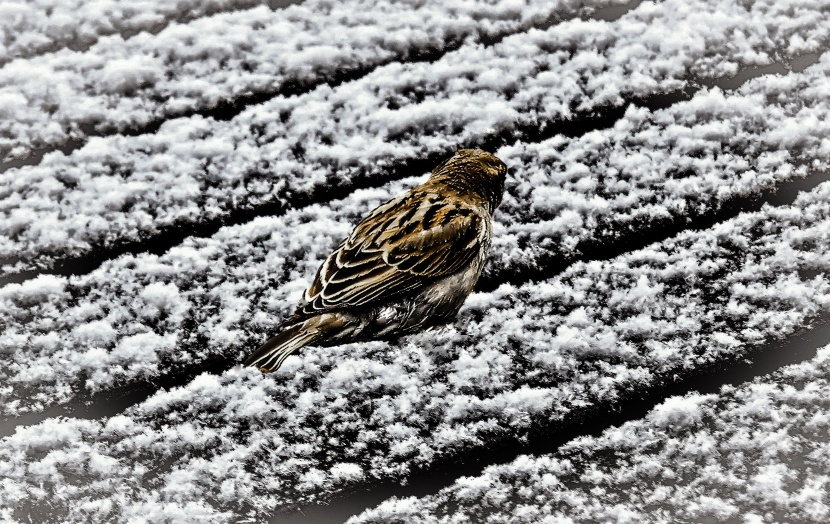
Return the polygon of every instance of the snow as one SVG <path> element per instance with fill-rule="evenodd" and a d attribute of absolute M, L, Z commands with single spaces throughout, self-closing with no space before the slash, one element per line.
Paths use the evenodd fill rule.
<path fill-rule="evenodd" d="M 505 284 L 492 292 L 476 296 L 453 329 L 422 333 L 393 344 L 379 342 L 306 350 L 273 376 L 235 367 L 217 376 L 204 374 L 180 388 L 162 391 L 108 422 L 50 418 L 4 439 L 0 448 L 7 486 L 0 497 L 27 490 L 33 494 L 19 503 L 38 507 L 62 488 L 72 494 L 52 504 L 75 519 L 118 518 L 124 506 L 136 515 L 174 515 L 193 504 L 214 516 L 232 514 L 258 518 L 314 500 L 326 500 L 362 479 L 402 479 L 415 468 L 511 434 L 520 438 L 541 413 L 555 421 L 599 400 L 612 401 L 624 392 L 660 382 L 685 369 L 739 357 L 759 342 L 793 334 L 830 308 L 830 282 L 824 274 L 802 281 L 798 271 L 806 266 L 826 269 L 830 237 L 830 184 L 823 184 L 791 205 L 741 215 L 704 231 L 692 231 L 610 260 L 575 264 L 557 277 L 519 285 Z M 28 333 L 38 333 L 44 325 L 65 340 L 80 311 L 141 332 L 131 337 L 119 330 L 120 345 L 107 350 L 108 359 L 92 363 L 65 349 L 76 345 L 14 352 L 3 383 L 25 384 L 26 399 L 11 391 L 15 409 L 40 409 L 78 387 L 94 387 L 197 365 L 204 352 L 240 356 L 290 308 L 297 296 L 261 277 L 285 273 L 287 280 L 304 279 L 346 228 L 330 216 L 363 212 L 350 199 L 223 230 L 215 238 L 190 241 L 215 256 L 201 275 L 184 273 L 175 249 L 165 256 L 116 261 L 104 271 L 73 279 L 63 291 L 80 298 L 94 292 L 88 303 L 82 299 L 63 312 L 37 317 Z M 710 396 L 668 401 L 646 420 L 661 430 L 683 432 L 702 423 Z M 227 326 L 240 334 L 233 342 L 209 340 L 226 315 L 220 303 L 238 293 L 269 306 L 266 315 Z M 149 304 L 188 302 L 195 334 L 168 318 L 154 320 L 154 333 L 147 333 L 135 313 Z M 56 469 L 53 458 L 31 459 L 31 432 L 56 441 L 53 431 L 81 433 L 52 447 L 66 465 Z M 68 474 L 93 460 L 113 467 L 105 476 L 88 469 L 81 483 Z M 161 460 L 170 463 L 155 475 L 137 475 L 135 469 L 151 471 Z M 609 477 L 598 469 L 592 482 L 604 485 Z M 96 377 L 93 385 L 75 382 L 81 374 Z M 693 444 L 698 453 L 713 445 L 700 439 Z M 721 305 L 731 301 L 740 304 L 727 316 Z M 376 190 L 356 195 L 371 201 L 381 196 Z M 202 347 L 191 340 L 200 334 L 209 341 Z M 251 262 L 228 266 L 230 257 Z M 69 502 L 80 499 L 89 503 L 82 509 Z M 749 283 L 759 287 L 752 293 L 742 292 Z"/>
<path fill-rule="evenodd" d="M 830 514 L 830 465 L 827 461 L 829 396 L 830 346 L 824 346 L 813 359 L 786 368 L 738 387 L 724 386 L 718 394 L 702 395 L 695 393 L 668 398 L 645 417 L 607 430 L 597 437 L 580 437 L 564 445 L 555 454 L 519 457 L 511 463 L 487 467 L 480 476 L 462 478 L 433 496 L 390 499 L 350 520 L 349 524 L 392 523 L 478 523 L 595 522 L 599 521 L 670 522 L 730 521 L 739 522 L 825 522 Z"/>
<path fill-rule="evenodd" d="M 146 31 L 153 32 L 175 20 L 193 19 L 227 10 L 241 9 L 267 3 L 256 0 L 223 0 L 195 1 L 191 0 L 130 2 L 122 0 L 99 0 L 92 2 L 80 0 L 28 0 L 24 1 L 6 1 L 2 3 L 3 17 L 0 21 L 0 63 L 5 63 L 16 58 L 28 58 L 39 54 L 52 52 L 62 47 L 77 49 L 90 46 L 102 37 L 113 34 L 130 35 Z"/>
<path fill-rule="evenodd" d="M 334 182 L 348 188 L 357 180 L 372 180 L 375 185 L 406 175 L 393 169 L 425 170 L 432 166 L 416 164 L 426 157 L 435 162 L 455 149 L 497 135 L 520 141 L 504 151 L 515 163 L 532 164 L 536 156 L 551 157 L 563 136 L 538 144 L 525 144 L 517 130 L 569 119 L 628 99 L 693 85 L 688 75 L 712 79 L 745 65 L 746 51 L 723 35 L 735 32 L 767 34 L 787 12 L 771 4 L 752 2 L 751 11 L 725 1 L 710 7 L 680 2 L 663 7 L 645 2 L 615 22 L 575 19 L 553 25 L 550 29 L 521 32 L 488 47 L 473 40 L 433 62 L 379 65 L 362 78 L 333 87 L 324 83 L 299 96 L 280 95 L 250 107 L 228 121 L 198 115 L 165 121 L 157 132 L 133 136 L 115 135 L 91 139 L 73 154 L 50 153 L 38 165 L 9 169 L 0 178 L 0 191 L 7 196 L 0 210 L 0 257 L 19 262 L 6 268 L 15 271 L 51 265 L 59 258 L 88 254 L 99 248 L 160 234 L 173 226 L 227 216 L 234 210 L 272 203 L 287 207 L 300 195 L 316 199 Z M 743 191 L 803 173 L 803 166 L 793 167 L 781 151 L 781 144 L 804 143 L 808 159 L 826 159 L 827 144 L 814 144 L 826 135 L 826 60 L 802 75 L 766 78 L 737 99 L 713 89 L 680 110 L 664 112 L 664 121 L 649 122 L 650 112 L 630 109 L 625 121 L 603 135 L 624 148 L 609 161 L 610 176 L 623 169 L 618 187 L 598 187 L 599 194 L 575 199 L 575 209 L 556 218 L 551 226 L 568 234 L 562 242 L 570 246 L 585 217 L 604 208 L 602 191 L 626 190 L 625 178 L 635 169 L 650 169 L 647 155 L 625 156 L 645 140 L 656 140 L 679 123 L 695 136 L 671 136 L 669 159 L 677 155 L 671 183 L 679 198 L 644 209 L 646 215 L 685 213 L 688 198 L 704 191 L 717 194 L 734 173 L 719 177 L 719 169 L 735 164 Z M 119 119 L 154 114 L 144 105 L 157 97 L 140 89 L 133 98 L 113 94 Z M 668 22 L 659 17 L 670 17 L 694 28 L 687 38 L 701 40 L 700 46 L 662 49 Z M 752 143 L 759 151 L 745 168 L 717 148 L 717 139 L 733 140 L 735 148 Z M 802 28 L 782 21 L 780 26 L 804 33 L 816 48 L 822 44 L 822 17 L 804 19 Z M 25 91 L 24 75 L 38 91 L 44 89 L 43 75 L 27 64 L 25 72 L 13 72 L 13 92 Z M 68 119 L 75 123 L 89 120 L 76 112 L 86 107 L 97 113 L 109 106 L 106 102 L 68 102 Z M 754 53 L 768 49 L 764 62 L 777 60 L 780 33 L 759 38 Z M 580 149 L 604 137 L 586 136 L 566 152 L 586 168 L 593 164 Z M 541 191 L 530 200 L 538 212 L 556 213 L 556 201 Z M 50 126 L 40 117 L 17 115 L 9 125 L 30 122 L 39 130 Z M 637 142 L 622 145 L 621 133 L 636 132 L 643 126 Z M 666 73 L 659 64 L 659 56 L 678 66 Z M 188 88 L 202 94 L 189 74 L 181 79 Z M 502 81 L 493 88 L 492 71 L 501 71 Z M 126 106 L 134 97 L 142 107 L 135 112 Z M 787 98 L 795 89 L 804 94 L 804 100 Z M 35 111 L 36 104 L 19 105 L 20 111 Z M 771 125 L 757 130 L 761 114 Z M 698 179 L 684 180 L 684 173 L 698 172 Z M 56 122 L 58 112 L 47 117 L 50 124 Z M 136 53 L 129 61 L 146 60 Z M 575 169 L 567 177 L 582 178 Z M 246 84 L 241 92 L 257 91 Z M 704 155 L 697 162 L 688 155 Z M 166 90 L 163 99 L 175 98 Z"/>
<path fill-rule="evenodd" d="M 684 397 L 671 397 L 654 409 L 649 418 L 653 424 L 659 427 L 687 427 L 699 422 L 702 415 L 701 405 L 712 400 L 711 395 L 691 395 Z"/>
<path fill-rule="evenodd" d="M 828 37 L 827 6 L 810 0 L 775 2 L 716 0 L 642 2 L 621 16 L 596 16 L 597 9 L 620 2 L 467 1 L 459 3 L 313 0 L 278 10 L 254 2 L 160 3 L 39 2 L 2 5 L 20 16 L 0 21 L 5 49 L 0 49 L 0 146 L 10 158 L 80 139 L 74 152 L 56 151 L 0 174 L 0 257 L 8 272 L 34 270 L 34 277 L 0 286 L 0 413 L 0 521 L 259 522 L 309 503 L 325 504 L 379 482 L 406 482 L 411 473 L 525 439 L 540 424 L 549 428 L 590 415 L 598 406 L 624 410 L 628 398 L 695 372 L 742 360 L 762 345 L 795 337 L 830 312 L 830 182 L 814 182 L 828 167 Z M 714 394 L 691 393 L 665 399 L 646 416 L 593 437 L 580 437 L 553 453 L 496 465 L 431 497 L 388 500 L 354 522 L 674 522 L 707 520 L 821 522 L 828 520 L 828 349 L 813 360 Z M 507 193 L 496 217 L 492 255 L 481 290 L 469 297 L 455 325 L 391 341 L 305 349 L 270 376 L 236 365 L 289 315 L 321 261 L 369 209 L 423 180 L 426 171 L 458 147 L 487 142 L 510 165 Z M 49 266 L 135 240 L 137 248 L 71 277 L 49 274 Z M 220 218 L 233 225 L 202 231 L 155 255 L 152 239 Z M 123 410 L 106 404 L 108 395 L 152 386 L 156 394 Z M 778 193 L 764 206 L 753 197 L 813 175 L 796 199 Z M 209 109 L 251 95 L 255 97 L 226 117 Z M 784 68 L 811 53 L 817 54 L 811 67 Z M 749 67 L 768 72 L 743 83 Z"/>
<path fill-rule="evenodd" d="M 257 0 L 243 0 L 234 4 L 221 0 L 205 3 L 181 0 L 166 6 L 156 5 L 147 15 L 167 18 L 158 32 L 151 29 L 163 21 L 139 20 L 134 28 L 118 27 L 120 21 L 130 25 L 128 6 L 114 6 L 113 14 L 94 2 L 73 15 L 76 21 L 88 14 L 90 26 L 101 26 L 105 20 L 113 26 L 88 37 L 67 32 L 62 36 L 49 36 L 30 47 L 46 49 L 62 40 L 65 45 L 77 40 L 96 43 L 78 51 L 68 48 L 9 62 L 0 68 L 0 93 L 23 93 L 28 103 L 15 107 L 14 118 L 0 126 L 0 158 L 25 156 L 33 150 L 59 145 L 70 137 L 85 137 L 90 129 L 101 132 L 123 131 L 190 111 L 205 110 L 245 95 L 299 90 L 393 61 L 444 48 L 468 39 L 494 38 L 544 23 L 554 13 L 560 17 L 592 13 L 597 7 L 619 4 L 621 0 L 597 0 L 585 3 L 571 0 L 515 2 L 511 0 L 461 1 L 449 8 L 434 0 L 379 1 L 353 0 L 342 2 L 310 0 L 273 11 Z M 33 30 L 52 33 L 48 17 L 37 20 L 45 26 Z M 31 6 L 19 21 L 24 26 L 38 6 Z M 146 72 L 135 82 L 134 63 Z M 16 52 L 13 43 L 0 59 Z M 219 11 L 235 7 L 242 9 L 224 14 Z M 185 23 L 172 22 L 172 18 L 191 19 Z M 119 7 L 128 20 L 119 21 Z M 213 16 L 198 17 L 211 12 L 220 12 Z"/>

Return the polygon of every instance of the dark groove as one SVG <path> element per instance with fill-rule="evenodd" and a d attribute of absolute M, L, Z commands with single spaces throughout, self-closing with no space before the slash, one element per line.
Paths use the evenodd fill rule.
<path fill-rule="evenodd" d="M 591 19 L 600 20 L 608 22 L 612 22 L 617 20 L 634 9 L 635 9 L 645 0 L 634 0 L 625 4 L 617 5 L 610 5 L 596 10 L 589 18 Z"/>
<path fill-rule="evenodd" d="M 757 77 L 771 74 L 784 75 L 789 72 L 786 66 L 778 62 L 765 66 L 745 68 L 733 77 L 720 79 L 709 81 L 702 81 L 706 85 L 719 87 L 724 90 L 733 90 L 737 89 L 750 80 Z"/>
<path fill-rule="evenodd" d="M 789 61 L 789 67 L 790 71 L 798 73 L 802 72 L 808 67 L 817 63 L 821 57 L 821 53 L 807 53 L 809 54 L 800 55 Z"/>
<path fill-rule="evenodd" d="M 29 166 L 33 166 L 39 164 L 47 154 L 55 152 L 60 152 L 67 155 L 80 148 L 86 143 L 86 139 L 76 138 L 70 138 L 58 146 L 54 147 L 32 150 L 27 156 L 19 158 L 15 158 L 4 162 L 0 162 L 0 174 L 4 173 L 8 170 Z"/>
<path fill-rule="evenodd" d="M 119 35 L 125 40 L 145 32 L 152 35 L 156 35 L 174 23 L 185 24 L 200 18 L 205 18 L 224 13 L 231 13 L 255 8 L 261 5 L 266 5 L 272 10 L 282 9 L 290 5 L 302 3 L 303 0 L 260 0 L 245 6 L 228 6 L 228 8 L 208 9 L 197 17 L 191 12 L 181 14 L 175 17 L 162 19 L 150 26 L 139 29 L 132 28 L 121 31 L 102 32 L 83 42 L 72 41 L 63 43 L 55 42 L 48 46 L 39 49 L 30 54 L 15 55 L 4 59 L 0 59 L 0 68 L 15 60 L 25 60 L 58 52 L 64 49 L 68 49 L 75 52 L 86 52 L 103 38 L 115 35 Z"/>
<path fill-rule="evenodd" d="M 809 53 L 791 58 L 786 61 L 777 62 L 764 66 L 749 67 L 742 70 L 733 77 L 716 79 L 715 80 L 703 79 L 698 80 L 699 83 L 708 87 L 718 87 L 724 90 L 736 90 L 749 81 L 753 79 L 761 76 L 773 74 L 780 75 L 785 75 L 791 72 L 799 73 L 819 61 L 821 54 L 817 53 Z"/>
<path fill-rule="evenodd" d="M 170 389 L 188 384 L 196 377 L 204 373 L 219 375 L 237 363 L 234 358 L 213 355 L 199 362 L 198 366 L 177 366 L 172 370 L 154 378 L 130 383 L 96 393 L 78 393 L 69 404 L 55 405 L 43 411 L 24 414 L 16 417 L 8 417 L 0 419 L 0 439 L 15 433 L 17 427 L 31 426 L 55 417 L 69 417 L 83 419 L 93 419 L 108 418 L 122 413 L 127 409 L 144 401 L 158 391 Z"/>
<path fill-rule="evenodd" d="M 429 467 L 415 471 L 406 477 L 406 486 L 389 480 L 365 485 L 326 504 L 307 505 L 291 512 L 280 513 L 269 520 L 270 524 L 339 524 L 367 509 L 372 508 L 391 497 L 422 497 L 436 494 L 463 476 L 479 476 L 487 466 L 509 463 L 523 454 L 537 456 L 556 453 L 560 447 L 578 437 L 599 435 L 607 429 L 644 418 L 652 409 L 669 397 L 695 392 L 704 394 L 717 393 L 725 385 L 738 386 L 788 365 L 804 362 L 816 356 L 817 350 L 830 342 L 830 315 L 826 314 L 812 327 L 785 339 L 754 348 L 744 357 L 710 363 L 678 377 L 674 374 L 658 378 L 656 385 L 622 392 L 618 401 L 602 401 L 588 408 L 576 410 L 560 420 L 540 421 L 533 426 L 526 439 L 508 438 L 479 447 L 465 449 L 462 453 L 451 458 L 433 462 Z"/>

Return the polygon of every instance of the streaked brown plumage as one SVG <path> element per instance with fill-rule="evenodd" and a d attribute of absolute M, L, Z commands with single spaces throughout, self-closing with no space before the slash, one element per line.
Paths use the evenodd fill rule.
<path fill-rule="evenodd" d="M 428 181 L 373 210 L 322 264 L 295 313 L 281 326 L 279 334 L 267 341 L 246 360 L 245 364 L 268 372 L 276 370 L 288 355 L 306 345 L 328 346 L 342 343 L 386 338 L 419 331 L 427 327 L 451 322 L 478 280 L 490 249 L 492 216 L 502 197 L 507 167 L 501 160 L 486 151 L 461 149 L 449 159 L 434 169 Z"/>

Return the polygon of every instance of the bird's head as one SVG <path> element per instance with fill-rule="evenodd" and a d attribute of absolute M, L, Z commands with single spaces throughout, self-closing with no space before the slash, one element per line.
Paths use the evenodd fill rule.
<path fill-rule="evenodd" d="M 472 192 L 486 199 L 492 214 L 498 206 L 502 199 L 507 171 L 507 167 L 504 162 L 492 154 L 479 149 L 460 149 L 449 159 L 433 169 L 430 180 L 441 183 L 462 193 Z"/>

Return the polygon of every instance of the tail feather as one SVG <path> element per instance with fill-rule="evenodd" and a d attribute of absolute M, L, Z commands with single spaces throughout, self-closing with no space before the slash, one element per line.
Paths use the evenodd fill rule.
<path fill-rule="evenodd" d="M 313 342 L 318 336 L 319 332 L 304 329 L 305 322 L 286 327 L 282 332 L 268 340 L 255 351 L 245 362 L 246 366 L 256 367 L 265 372 L 275 371 L 290 354 L 304 346 Z"/>
<path fill-rule="evenodd" d="M 321 315 L 304 321 L 283 326 L 281 332 L 268 340 L 255 351 L 245 362 L 245 366 L 257 367 L 262 371 L 268 373 L 277 370 L 288 356 L 302 347 L 331 338 L 332 331 L 339 331 L 344 325 L 343 319 L 330 315 Z"/>

